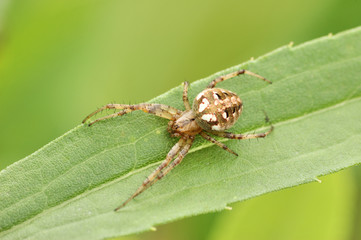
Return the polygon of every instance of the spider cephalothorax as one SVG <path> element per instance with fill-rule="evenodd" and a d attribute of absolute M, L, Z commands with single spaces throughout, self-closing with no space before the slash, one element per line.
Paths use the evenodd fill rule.
<path fill-rule="evenodd" d="M 199 134 L 204 138 L 231 153 L 237 156 L 239 155 L 227 147 L 227 146 L 211 137 L 208 133 L 221 137 L 233 139 L 241 139 L 262 138 L 266 136 L 273 130 L 273 125 L 266 133 L 250 134 L 245 135 L 229 133 L 224 131 L 232 126 L 238 119 L 242 111 L 243 107 L 241 99 L 234 93 L 228 90 L 218 88 L 214 88 L 216 84 L 227 79 L 243 74 L 253 75 L 269 83 L 272 83 L 264 78 L 254 73 L 244 70 L 240 70 L 214 79 L 205 90 L 198 94 L 193 103 L 192 110 L 188 100 L 188 82 L 184 82 L 183 100 L 186 111 L 182 111 L 167 105 L 159 104 L 150 104 L 144 103 L 135 105 L 115 104 L 108 104 L 87 116 L 83 121 L 83 123 L 96 114 L 105 109 L 120 109 L 121 111 L 98 119 L 90 123 L 89 126 L 99 121 L 110 118 L 123 115 L 136 110 L 141 110 L 170 120 L 168 126 L 168 130 L 173 137 L 180 137 L 178 143 L 174 145 L 167 155 L 165 160 L 150 174 L 138 189 L 121 205 L 114 210 L 116 211 L 123 207 L 134 198 L 163 177 L 182 161 L 192 145 L 195 136 Z"/>

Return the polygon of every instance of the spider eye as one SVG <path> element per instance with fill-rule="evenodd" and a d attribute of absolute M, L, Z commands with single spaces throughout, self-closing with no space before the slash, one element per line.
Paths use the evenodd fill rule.
<path fill-rule="evenodd" d="M 219 98 L 217 99 L 221 99 L 221 96 L 217 93 L 214 94 Z"/>

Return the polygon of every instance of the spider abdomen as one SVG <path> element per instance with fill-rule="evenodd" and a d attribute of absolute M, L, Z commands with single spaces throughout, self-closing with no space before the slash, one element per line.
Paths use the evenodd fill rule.
<path fill-rule="evenodd" d="M 234 93 L 228 90 L 217 88 L 210 88 L 205 90 L 198 94 L 193 103 L 193 110 L 196 116 L 196 121 L 200 127 L 205 130 L 222 131 L 229 128 L 236 122 L 240 115 L 242 111 L 242 102 L 240 98 Z"/>

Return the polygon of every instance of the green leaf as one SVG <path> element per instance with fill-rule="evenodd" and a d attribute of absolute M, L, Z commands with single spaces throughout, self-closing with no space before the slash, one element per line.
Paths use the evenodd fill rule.
<path fill-rule="evenodd" d="M 190 95 L 191 100 L 215 77 L 240 69 L 245 68 L 264 76 L 273 81 L 271 86 L 255 78 L 242 75 L 218 85 L 223 88 L 237 92 L 244 102 L 244 112 L 240 119 L 230 131 L 242 133 L 267 130 L 264 122 L 263 109 L 275 125 L 275 131 L 265 139 L 247 141 L 225 140 L 226 144 L 239 154 L 238 158 L 215 146 L 198 138 L 183 162 L 161 181 L 135 199 L 117 213 L 112 210 L 133 193 L 143 180 L 163 159 L 177 139 L 171 138 L 166 130 L 167 121 L 141 112 L 137 112 L 99 123 L 91 127 L 81 125 L 45 146 L 40 150 L 0 172 L 0 239 L 98 239 L 129 234 L 147 230 L 156 225 L 187 216 L 223 209 L 229 203 L 243 200 L 276 190 L 312 181 L 317 177 L 357 164 L 361 162 L 361 27 L 337 35 L 324 37 L 296 47 L 286 46 L 255 60 L 231 68 L 191 84 Z M 180 86 L 156 98 L 151 102 L 164 103 L 182 109 L 182 87 Z"/>

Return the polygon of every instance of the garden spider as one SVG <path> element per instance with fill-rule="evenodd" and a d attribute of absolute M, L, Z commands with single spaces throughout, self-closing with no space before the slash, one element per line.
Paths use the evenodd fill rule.
<path fill-rule="evenodd" d="M 142 103 L 134 105 L 116 104 L 108 104 L 100 108 L 86 117 L 83 121 L 83 124 L 94 115 L 106 109 L 122 109 L 119 112 L 100 118 L 91 122 L 89 126 L 99 121 L 118 116 L 137 110 L 141 110 L 147 113 L 150 113 L 163 118 L 169 119 L 168 130 L 172 137 L 180 137 L 179 141 L 173 146 L 162 163 L 145 179 L 140 187 L 125 201 L 113 211 L 117 211 L 156 182 L 162 178 L 181 162 L 191 147 L 196 135 L 200 135 L 205 139 L 213 143 L 227 151 L 237 156 L 239 155 L 223 144 L 206 133 L 221 137 L 232 139 L 244 139 L 263 138 L 269 134 L 273 129 L 272 124 L 268 132 L 247 135 L 230 133 L 224 131 L 232 126 L 239 117 L 242 111 L 243 107 L 241 99 L 234 93 L 228 90 L 218 88 L 214 88 L 216 84 L 223 81 L 237 76 L 243 74 L 251 75 L 269 83 L 273 83 L 259 75 L 246 70 L 240 70 L 217 78 L 210 83 L 207 88 L 198 94 L 193 103 L 193 109 L 191 108 L 188 98 L 188 82 L 184 82 L 183 97 L 184 106 L 186 110 L 182 111 L 167 105 Z M 267 115 L 265 120 L 268 121 Z"/>

